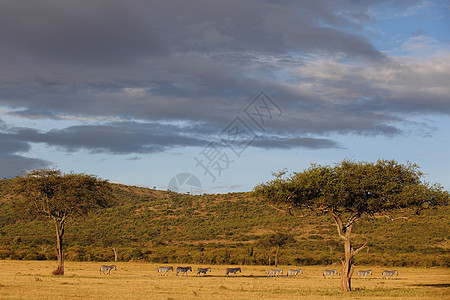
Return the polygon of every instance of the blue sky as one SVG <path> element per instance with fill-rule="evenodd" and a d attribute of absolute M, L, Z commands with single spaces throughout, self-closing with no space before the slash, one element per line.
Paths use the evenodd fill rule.
<path fill-rule="evenodd" d="M 333 164 L 343 160 L 370 161 L 385 159 L 417 163 L 426 174 L 425 180 L 450 189 L 450 128 L 450 49 L 449 36 L 450 4 L 446 1 L 350 1 L 346 0 L 288 1 L 233 0 L 223 1 L 97 1 L 40 1 L 38 6 L 31 1 L 0 1 L 0 177 L 12 178 L 22 170 L 47 167 L 98 175 L 113 182 L 166 189 L 175 176 L 182 192 L 194 190 L 210 193 L 249 191 L 257 184 L 271 179 L 271 173 L 286 168 L 290 171 L 301 171 L 312 163 Z"/>

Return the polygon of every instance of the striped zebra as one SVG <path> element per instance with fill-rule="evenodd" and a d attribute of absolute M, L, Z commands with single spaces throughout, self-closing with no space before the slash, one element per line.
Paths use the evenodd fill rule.
<path fill-rule="evenodd" d="M 242 273 L 241 268 L 228 268 L 227 267 L 225 276 L 229 276 L 230 272 L 231 273 L 236 275 L 238 271 L 239 272 L 241 273 L 241 271 Z"/>
<path fill-rule="evenodd" d="M 325 279 L 327 275 L 331 277 L 332 279 L 333 277 L 334 276 L 332 275 L 337 274 L 337 270 L 324 270 L 323 273 L 324 280 Z"/>
<path fill-rule="evenodd" d="M 371 270 L 363 271 L 362 270 L 357 272 L 357 277 L 365 276 L 366 279 L 369 276 L 367 275 L 372 275 L 372 271 Z"/>
<path fill-rule="evenodd" d="M 300 272 L 300 274 L 304 274 L 303 273 L 302 269 L 296 269 L 298 270 L 293 269 L 289 269 L 287 275 L 288 276 L 297 276 Z"/>
<path fill-rule="evenodd" d="M 198 268 L 197 276 L 198 274 L 199 276 L 202 272 L 206 277 L 208 271 L 211 272 L 211 268 L 209 267 L 207 268 Z"/>
<path fill-rule="evenodd" d="M 269 269 L 268 275 L 269 277 L 273 277 L 274 276 L 279 277 L 280 274 L 283 274 L 283 270 L 281 269 L 271 269 L 270 271 Z"/>
<path fill-rule="evenodd" d="M 173 271 L 173 267 L 171 266 L 169 267 L 160 267 L 158 268 L 158 272 L 161 276 L 166 275 L 168 275 L 168 271 Z"/>
<path fill-rule="evenodd" d="M 117 269 L 115 265 L 106 266 L 108 265 L 102 265 L 100 268 L 100 276 L 103 272 L 104 275 L 106 271 L 108 276 L 109 274 L 110 276 L 110 272 L 112 269 L 117 270 Z"/>
<path fill-rule="evenodd" d="M 185 274 L 187 277 L 187 271 L 191 271 L 192 273 L 192 269 L 189 265 L 188 267 L 177 267 L 176 275 L 178 276 L 178 275 L 181 271 L 183 277 Z"/>
<path fill-rule="evenodd" d="M 384 270 L 382 273 L 383 279 L 385 279 L 387 277 L 389 280 L 395 273 L 398 277 L 398 272 L 397 270 L 391 271 Z"/>

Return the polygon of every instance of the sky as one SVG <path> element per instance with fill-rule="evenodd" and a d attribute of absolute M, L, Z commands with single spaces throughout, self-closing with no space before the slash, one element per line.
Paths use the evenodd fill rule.
<path fill-rule="evenodd" d="M 450 189 L 450 2 L 441 0 L 393 0 L 389 1 L 325 0 L 304 1 L 270 0 L 170 0 L 129 1 L 0 0 L 0 178 L 12 178 L 29 169 L 54 168 L 67 172 L 93 174 L 112 182 L 192 193 L 220 193 L 250 191 L 257 184 L 271 180 L 273 172 L 286 169 L 290 172 L 302 171 L 314 163 L 333 165 L 345 159 L 370 162 L 380 159 L 393 159 L 401 163 L 415 162 L 425 174 L 424 180 Z"/>

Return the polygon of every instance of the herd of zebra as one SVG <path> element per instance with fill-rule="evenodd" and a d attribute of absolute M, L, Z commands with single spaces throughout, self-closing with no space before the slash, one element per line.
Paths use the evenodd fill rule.
<path fill-rule="evenodd" d="M 102 265 L 100 268 L 100 274 L 105 274 L 110 275 L 111 270 L 117 270 L 117 267 L 114 265 Z M 181 272 L 181 276 L 187 275 L 188 271 L 192 272 L 192 268 L 189 266 L 185 267 L 177 267 L 176 272 L 177 277 Z M 283 269 L 270 269 L 267 276 L 270 277 L 278 277 L 283 274 Z M 392 271 L 384 270 L 382 274 L 383 279 L 390 279 L 394 275 L 399 275 L 397 270 Z M 159 275 L 163 276 L 168 274 L 169 271 L 174 271 L 173 266 L 167 267 L 159 267 L 158 270 Z M 337 270 L 323 270 L 323 278 L 333 278 L 333 276 L 338 274 Z M 227 268 L 226 271 L 225 276 L 229 276 L 231 274 L 237 275 L 238 272 L 242 273 L 241 268 Z M 292 276 L 296 276 L 303 273 L 302 269 L 289 269 L 286 275 L 289 277 Z M 372 271 L 368 270 L 364 271 L 361 270 L 357 272 L 357 278 L 363 277 L 367 278 L 372 275 Z M 207 272 L 211 272 L 211 268 L 210 267 L 206 268 L 197 268 L 197 276 L 203 275 L 207 277 Z M 338 275 L 341 276 L 341 270 Z"/>
<path fill-rule="evenodd" d="M 269 277 L 278 277 L 283 274 L 283 269 L 270 269 L 267 275 Z M 398 270 L 391 271 L 383 270 L 382 275 L 383 279 L 390 279 L 394 275 L 398 275 Z M 192 268 L 190 266 L 186 267 L 177 267 L 176 272 L 177 277 L 181 272 L 182 276 L 187 274 L 188 270 L 192 272 Z M 158 272 L 161 276 L 168 275 L 168 271 L 175 271 L 171 265 L 170 267 L 159 267 Z M 241 268 L 227 268 L 224 276 L 228 276 L 231 274 L 237 275 L 238 271 L 240 273 L 242 272 Z M 303 269 L 289 269 L 286 276 L 296 276 L 299 274 L 303 274 Z M 323 275 L 324 279 L 328 277 L 333 279 L 333 275 L 337 274 L 337 270 L 324 270 Z M 357 272 L 357 278 L 363 277 L 368 278 L 369 275 L 373 275 L 371 270 L 361 271 L 363 270 Z M 206 276 L 207 272 L 211 272 L 211 268 L 198 268 L 196 276 L 202 275 Z M 341 272 L 339 272 L 339 276 L 341 276 Z"/>
<path fill-rule="evenodd" d="M 384 270 L 382 273 L 382 278 L 385 279 L 390 279 L 393 275 L 397 275 L 398 277 L 398 271 L 396 270 L 392 271 Z M 365 276 L 363 277 L 368 278 L 369 275 L 372 276 L 372 272 L 371 270 L 367 270 L 365 271 L 361 270 L 357 272 L 357 277 L 359 278 Z M 323 274 L 324 280 L 328 276 L 329 278 L 333 278 L 333 275 L 337 274 L 337 270 L 324 270 Z M 341 272 L 343 271 L 339 271 L 339 276 L 341 276 Z"/>

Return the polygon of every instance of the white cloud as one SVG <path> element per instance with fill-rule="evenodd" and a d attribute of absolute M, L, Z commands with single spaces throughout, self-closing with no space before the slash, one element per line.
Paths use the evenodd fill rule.
<path fill-rule="evenodd" d="M 434 38 L 428 36 L 420 35 L 416 36 L 410 38 L 405 42 L 401 45 L 401 49 L 409 54 L 408 56 L 421 57 L 427 57 L 438 56 L 444 53 L 450 53 L 450 44 L 447 42 L 441 42 Z"/>
<path fill-rule="evenodd" d="M 429 110 L 435 113 L 450 113 L 450 87 L 447 82 L 450 77 L 450 54 L 447 54 L 427 59 L 392 57 L 390 63 L 380 64 L 350 64 L 329 59 L 312 61 L 296 70 L 300 83 L 297 87 L 299 92 L 317 95 L 329 102 L 342 104 L 364 102 L 368 109 L 382 110 L 389 112 L 394 108 L 404 113 L 413 112 L 417 113 L 425 110 Z"/>

